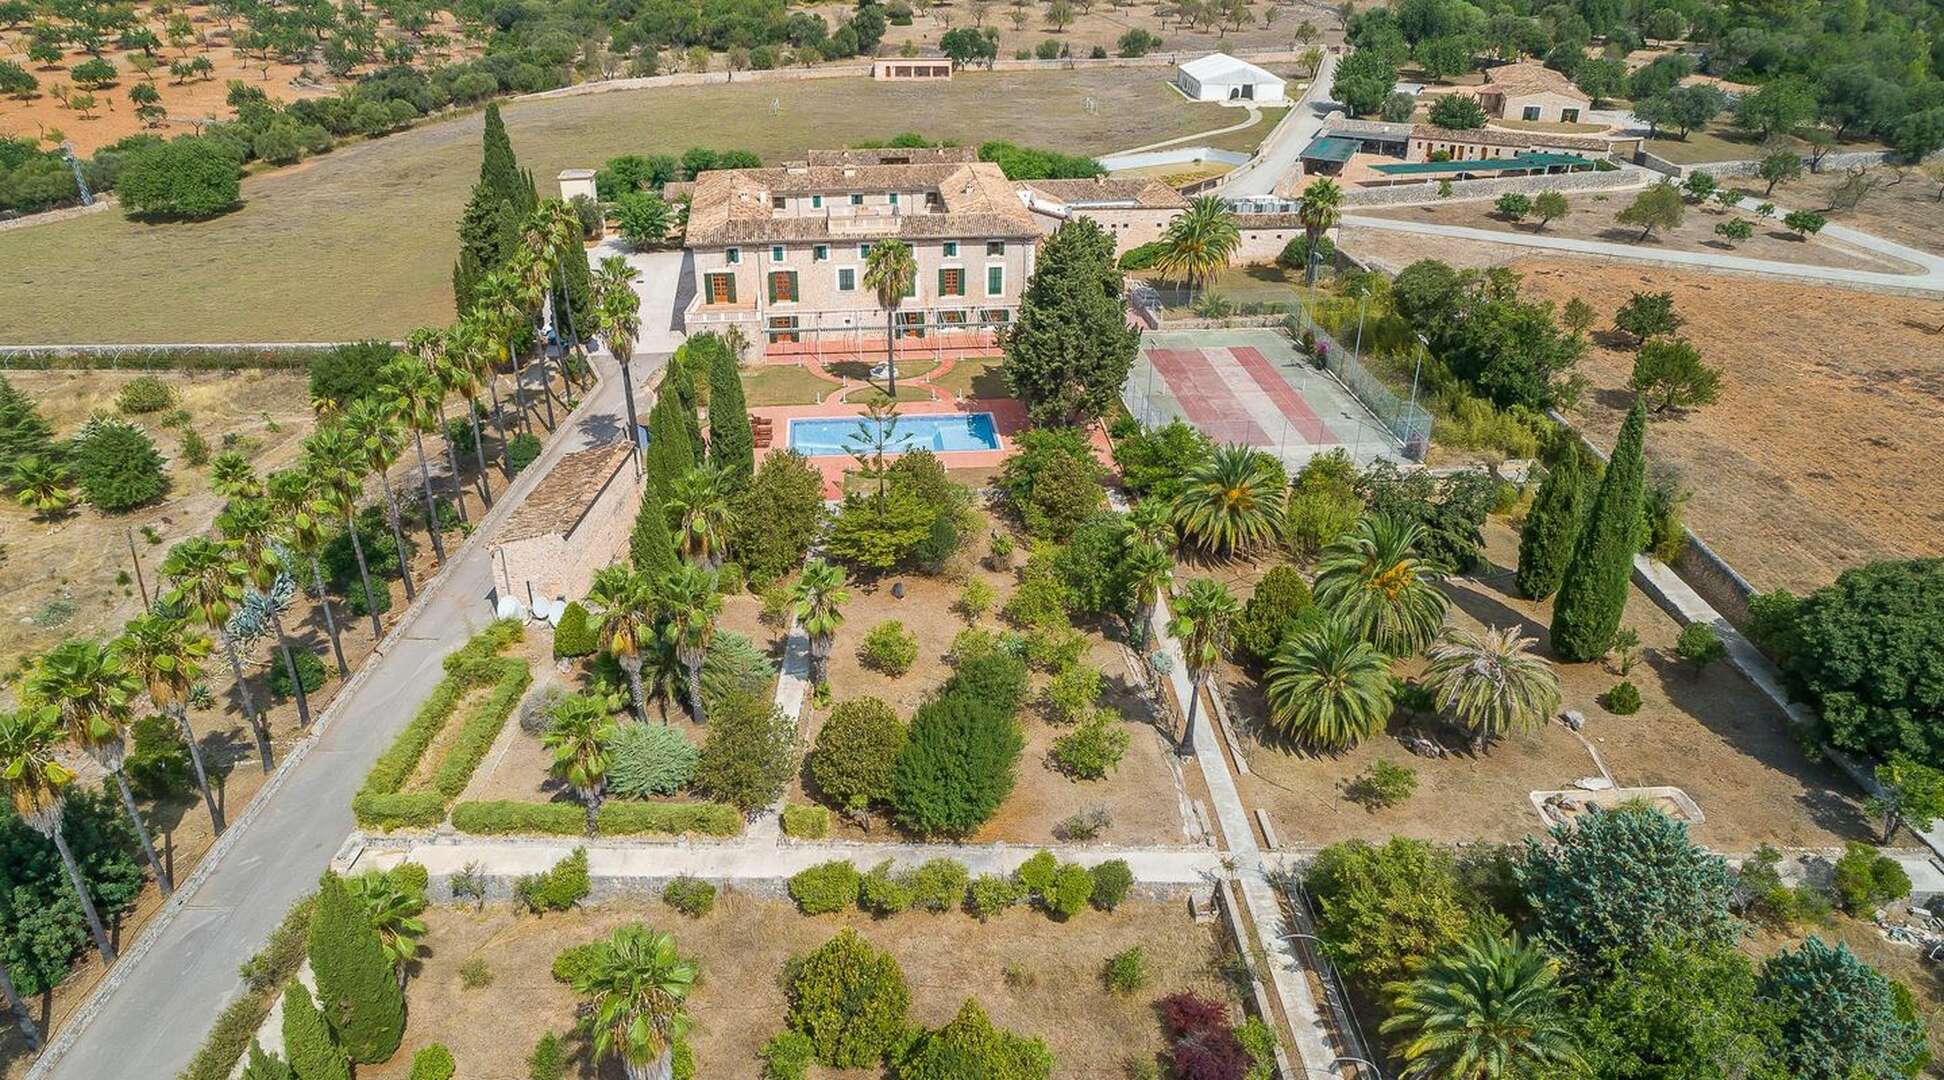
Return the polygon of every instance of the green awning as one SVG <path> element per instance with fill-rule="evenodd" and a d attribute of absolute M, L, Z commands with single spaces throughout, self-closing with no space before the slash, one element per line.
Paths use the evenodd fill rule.
<path fill-rule="evenodd" d="M 1454 172 L 1496 172 L 1557 167 L 1594 166 L 1593 160 L 1578 155 L 1551 153 L 1527 153 L 1504 158 L 1428 162 L 1378 164 L 1372 166 L 1374 171 L 1389 175 L 1412 175 Z"/>
<path fill-rule="evenodd" d="M 1358 149 L 1358 142 L 1351 139 L 1325 136 L 1314 139 L 1301 154 L 1301 159 L 1307 161 L 1319 161 L 1339 163 L 1347 162 Z"/>

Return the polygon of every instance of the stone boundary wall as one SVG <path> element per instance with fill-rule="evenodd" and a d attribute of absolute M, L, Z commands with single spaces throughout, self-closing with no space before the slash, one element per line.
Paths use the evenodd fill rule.
<path fill-rule="evenodd" d="M 1508 192 L 1535 194 L 1547 191 L 1574 192 L 1621 190 L 1646 186 L 1650 177 L 1642 170 L 1623 167 L 1618 170 L 1517 177 L 1491 180 L 1481 179 L 1453 181 L 1450 199 L 1440 199 L 1436 182 L 1375 188 L 1353 187 L 1345 190 L 1343 203 L 1347 207 L 1385 207 L 1432 203 L 1451 200 L 1493 198 Z"/>
<path fill-rule="evenodd" d="M 57 222 L 108 210 L 116 203 L 112 194 L 104 194 L 97 197 L 94 203 L 86 206 L 78 205 L 0 219 L 0 232 Z"/>
<path fill-rule="evenodd" d="M 1636 163 L 1648 169 L 1679 179 L 1695 171 L 1706 171 L 1718 178 L 1752 176 L 1756 174 L 1760 164 L 1760 158 L 1741 159 L 1684 164 L 1674 163 L 1642 150 Z M 1817 167 L 1816 172 L 1862 166 L 1882 165 L 1897 155 L 1892 150 L 1834 152 L 1824 155 Z"/>

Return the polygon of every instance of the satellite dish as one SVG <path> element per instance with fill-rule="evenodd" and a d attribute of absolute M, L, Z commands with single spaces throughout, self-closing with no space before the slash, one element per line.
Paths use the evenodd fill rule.
<path fill-rule="evenodd" d="M 557 626 L 564 613 L 566 605 L 564 600 L 558 598 L 540 602 L 536 608 L 536 615 L 550 626 Z"/>
<path fill-rule="evenodd" d="M 524 619 L 527 614 L 525 607 L 515 598 L 510 596 L 500 596 L 496 608 L 497 617 L 504 619 L 509 618 Z"/>

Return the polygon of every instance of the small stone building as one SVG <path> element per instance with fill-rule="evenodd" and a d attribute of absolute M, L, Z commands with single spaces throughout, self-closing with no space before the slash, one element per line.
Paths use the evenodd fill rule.
<path fill-rule="evenodd" d="M 954 71 L 951 59 L 940 57 L 930 58 L 879 58 L 872 63 L 871 75 L 874 80 L 887 81 L 950 80 Z"/>
<path fill-rule="evenodd" d="M 627 555 L 627 543 L 643 498 L 643 487 L 631 462 L 631 447 L 623 440 L 565 454 L 513 512 L 493 546 L 493 580 L 500 597 L 510 597 L 528 606 L 547 599 L 576 600 L 586 595 L 596 571 Z"/>
<path fill-rule="evenodd" d="M 1092 218 L 1115 239 L 1117 256 L 1141 244 L 1159 240 L 1174 217 L 1188 206 L 1188 199 L 1155 178 L 1089 178 L 1022 181 L 1020 185 L 1022 199 L 1047 235 L 1072 218 Z"/>
<path fill-rule="evenodd" d="M 1590 103 L 1590 98 L 1561 73 L 1536 62 L 1527 61 L 1495 67 L 1486 72 L 1486 85 L 1477 89 L 1477 100 L 1487 114 L 1498 119 L 1537 122 L 1579 123 Z"/>

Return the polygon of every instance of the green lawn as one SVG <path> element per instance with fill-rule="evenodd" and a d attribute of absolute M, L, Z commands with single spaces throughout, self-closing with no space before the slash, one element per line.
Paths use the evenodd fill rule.
<path fill-rule="evenodd" d="M 481 119 L 475 114 L 344 148 L 296 167 L 245 180 L 243 208 L 210 222 L 138 226 L 112 211 L 0 234 L 0 343 L 336 340 L 401 335 L 415 326 L 442 323 L 452 318 L 449 276 L 457 248 L 453 229 L 477 170 Z M 619 153 L 679 152 L 690 145 L 749 148 L 770 159 L 914 130 L 971 144 L 995 138 L 1095 155 L 1210 128 L 1207 113 L 1184 102 L 1151 68 L 972 74 L 937 85 L 893 84 L 850 78 L 644 90 L 511 103 L 503 109 L 513 144 L 544 195 L 557 191 L 553 178 L 563 167 L 594 166 Z"/>
<path fill-rule="evenodd" d="M 1219 149 L 1253 152 L 1282 119 L 1289 109 L 1285 107 L 1260 107 L 1261 118 L 1257 123 L 1249 127 L 1219 135 L 1206 140 L 1205 145 Z"/>
<path fill-rule="evenodd" d="M 798 365 L 773 365 L 759 368 L 742 376 L 746 404 L 750 406 L 767 406 L 813 404 L 838 388 L 839 384 L 823 378 Z"/>
<path fill-rule="evenodd" d="M 996 357 L 976 360 L 961 360 L 955 363 L 952 369 L 931 382 L 938 388 L 959 397 L 978 398 L 1003 398 L 1011 396 L 1001 372 L 1002 360 Z"/>

